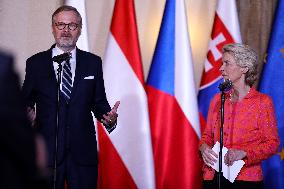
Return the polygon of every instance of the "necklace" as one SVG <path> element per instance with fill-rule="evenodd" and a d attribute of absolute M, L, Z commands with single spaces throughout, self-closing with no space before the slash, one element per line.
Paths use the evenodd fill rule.
<path fill-rule="evenodd" d="M 233 90 L 230 94 L 229 92 L 229 100 L 232 102 L 236 102 L 241 100 L 247 96 L 250 92 L 250 88 L 242 98 L 238 98 L 240 97 L 237 95 L 236 96 Z"/>

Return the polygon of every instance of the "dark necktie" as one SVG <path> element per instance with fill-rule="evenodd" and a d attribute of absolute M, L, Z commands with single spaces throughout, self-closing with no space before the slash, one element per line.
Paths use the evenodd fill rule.
<path fill-rule="evenodd" d="M 72 75 L 70 62 L 68 59 L 63 66 L 62 81 L 62 87 L 61 91 L 66 101 L 68 102 L 70 98 L 72 89 Z"/>

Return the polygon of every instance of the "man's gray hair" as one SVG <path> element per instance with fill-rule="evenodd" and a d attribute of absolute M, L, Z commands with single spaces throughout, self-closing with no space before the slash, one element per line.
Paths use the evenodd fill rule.
<path fill-rule="evenodd" d="M 65 5 L 62 6 L 55 10 L 55 11 L 52 15 L 52 23 L 56 22 L 55 21 L 55 16 L 59 13 L 65 11 L 74 11 L 72 12 L 76 13 L 78 20 L 79 24 L 78 22 L 80 29 L 82 26 L 82 18 L 80 14 L 76 8 L 71 6 Z"/>

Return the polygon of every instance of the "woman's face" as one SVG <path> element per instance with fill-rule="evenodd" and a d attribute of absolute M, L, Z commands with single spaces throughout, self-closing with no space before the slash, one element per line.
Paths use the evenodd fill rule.
<path fill-rule="evenodd" d="M 227 52 L 225 52 L 222 57 L 222 65 L 220 68 L 220 70 L 224 79 L 229 79 L 233 82 L 231 83 L 243 82 L 244 84 L 244 70 L 245 72 L 244 68 L 242 68 L 237 64 L 235 59 L 234 56 Z"/>

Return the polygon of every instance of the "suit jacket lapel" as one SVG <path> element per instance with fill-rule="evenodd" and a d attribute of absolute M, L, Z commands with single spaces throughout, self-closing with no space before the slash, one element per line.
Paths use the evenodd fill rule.
<path fill-rule="evenodd" d="M 41 78 L 38 79 L 44 79 L 46 83 L 44 86 L 50 88 L 47 90 L 54 91 L 49 94 L 53 94 L 55 95 L 54 97 L 56 98 L 57 85 L 57 81 L 56 76 L 53 65 L 52 56 L 52 50 L 53 46 L 42 55 L 44 55 L 42 59 L 42 65 L 41 74 Z M 43 80 L 42 82 L 44 82 Z"/>
<path fill-rule="evenodd" d="M 57 81 L 56 76 L 57 78 L 56 74 L 58 73 L 55 73 L 52 59 L 52 50 L 55 46 L 54 44 L 47 52 L 47 57 L 45 58 L 48 69 L 47 67 L 47 71 L 52 81 L 52 82 L 57 84 Z"/>
<path fill-rule="evenodd" d="M 81 55 L 81 50 L 77 48 L 76 51 L 76 65 L 75 76 L 73 85 L 70 99 L 71 102 L 74 97 L 76 92 L 76 91 L 78 87 L 78 82 L 79 84 L 81 77 L 82 79 L 83 69 L 83 65 L 82 61 L 83 57 L 81 56 L 82 54 Z"/>

